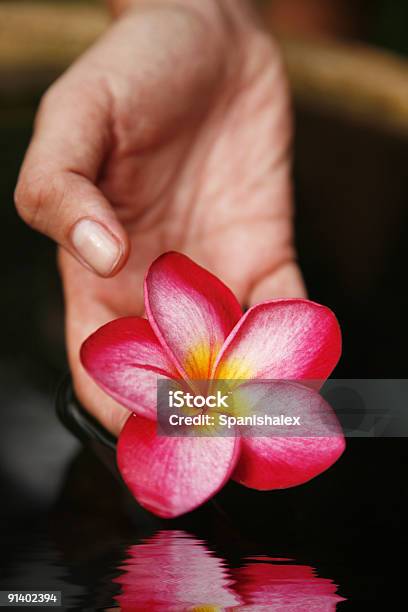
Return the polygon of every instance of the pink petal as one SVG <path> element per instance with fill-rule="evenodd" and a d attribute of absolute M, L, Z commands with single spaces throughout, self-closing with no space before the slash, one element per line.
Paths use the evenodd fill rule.
<path fill-rule="evenodd" d="M 330 579 L 318 577 L 314 569 L 310 566 L 287 564 L 279 564 L 271 563 L 249 563 L 243 567 L 234 569 L 233 576 L 236 581 L 235 589 L 247 603 L 239 609 L 250 612 L 255 612 L 271 610 L 290 612 L 316 611 L 323 612 L 335 612 L 336 604 L 345 599 L 336 594 L 337 586 Z"/>
<path fill-rule="evenodd" d="M 126 317 L 112 321 L 98 329 L 83 344 L 81 348 L 81 360 L 84 367 L 100 387 L 120 403 L 134 412 L 156 420 L 157 386 L 158 377 L 173 378 L 181 377 L 167 357 L 146 319 L 135 317 Z"/>
<path fill-rule="evenodd" d="M 152 512 L 164 518 L 172 518 L 192 510 L 210 498 L 226 483 L 236 463 L 239 451 L 239 438 L 231 437 L 174 437 L 158 436 L 156 432 L 156 423 L 142 417 L 132 415 L 128 419 L 119 437 L 117 452 L 117 460 L 120 472 L 126 484 L 141 505 Z"/>
<path fill-rule="evenodd" d="M 214 378 L 227 379 L 248 379 L 252 378 L 275 379 L 294 379 L 325 380 L 334 368 L 341 354 L 341 335 L 339 325 L 332 311 L 325 307 L 305 299 L 279 299 L 254 306 L 244 315 L 227 340 L 214 368 Z"/>
<path fill-rule="evenodd" d="M 180 253 L 171 252 L 161 256 L 153 262 L 147 274 L 145 282 L 145 299 L 147 315 L 156 334 L 165 348 L 172 353 L 176 366 L 188 378 L 200 380 L 208 379 L 215 359 L 226 338 L 242 315 L 240 305 L 231 291 L 215 276 Z"/>
<path fill-rule="evenodd" d="M 209 551 L 203 542 L 184 532 L 171 530 L 159 532 L 147 540 L 128 549 L 125 564 L 122 568 L 123 572 L 115 581 L 121 585 L 122 593 L 115 598 L 123 610 L 134 610 L 159 612 L 178 612 L 202 607 L 216 609 L 237 606 L 242 603 L 240 599 L 231 589 L 224 562 Z"/>
<path fill-rule="evenodd" d="M 303 385 L 285 382 L 269 383 L 260 383 L 252 382 L 239 388 L 234 394 L 241 394 L 240 402 L 247 400 L 247 405 L 251 403 L 251 414 L 277 416 L 300 417 L 300 425 L 288 425 L 265 427 L 247 427 L 242 433 L 240 458 L 233 475 L 234 480 L 248 487 L 260 490 L 280 489 L 303 484 L 326 470 L 338 459 L 344 450 L 345 443 L 340 424 L 331 408 L 319 393 Z"/>

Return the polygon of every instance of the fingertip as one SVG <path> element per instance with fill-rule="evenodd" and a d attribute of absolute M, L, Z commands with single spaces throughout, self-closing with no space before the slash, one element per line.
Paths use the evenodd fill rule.
<path fill-rule="evenodd" d="M 107 278 L 114 276 L 124 267 L 129 255 L 129 241 L 126 234 L 122 228 L 118 231 L 113 231 L 102 222 L 88 217 L 84 217 L 77 221 L 71 230 L 70 241 L 75 255 L 80 262 L 100 276 Z"/>

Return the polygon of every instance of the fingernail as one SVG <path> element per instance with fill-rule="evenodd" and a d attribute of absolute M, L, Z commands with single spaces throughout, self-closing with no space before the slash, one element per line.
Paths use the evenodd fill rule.
<path fill-rule="evenodd" d="M 121 253 L 121 248 L 119 243 L 108 230 L 107 230 L 100 224 L 90 219 L 81 219 L 74 227 L 71 238 L 73 245 L 80 257 L 84 261 L 99 274 L 106 276 L 110 274 L 120 259 Z"/>

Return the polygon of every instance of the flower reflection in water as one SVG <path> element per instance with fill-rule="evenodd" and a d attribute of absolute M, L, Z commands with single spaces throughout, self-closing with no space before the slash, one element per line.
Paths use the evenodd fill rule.
<path fill-rule="evenodd" d="M 231 590 L 232 579 L 228 577 L 228 572 L 223 561 L 211 553 L 203 542 L 181 531 L 160 531 L 151 538 L 140 544 L 131 546 L 128 550 L 128 558 L 123 567 L 124 573 L 115 580 L 121 584 L 122 593 L 117 599 L 123 611 L 135 610 L 170 611 L 190 610 L 197 606 L 211 609 L 230 609 L 239 604 L 241 599 Z"/>
<path fill-rule="evenodd" d="M 225 561 L 209 550 L 204 542 L 182 531 L 160 531 L 150 538 L 128 549 L 126 562 L 121 566 L 122 574 L 114 580 L 121 585 L 121 594 L 115 598 L 122 611 L 178 612 L 182 611 L 213 612 L 224 610 L 244 610 L 253 612 L 270 610 L 278 612 L 323 611 L 335 611 L 337 602 L 343 599 L 336 592 L 336 586 L 331 580 L 318 577 L 313 568 L 266 557 L 247 560 L 241 567 L 229 569 Z"/>
<path fill-rule="evenodd" d="M 331 612 L 336 610 L 336 604 L 344 599 L 336 594 L 337 586 L 330 579 L 318 577 L 314 569 L 309 566 L 275 562 L 270 558 L 267 562 L 245 563 L 242 567 L 232 570 L 235 590 L 246 604 L 238 609 L 247 611 L 270 610 L 276 612 L 301 612 L 308 611 Z"/>

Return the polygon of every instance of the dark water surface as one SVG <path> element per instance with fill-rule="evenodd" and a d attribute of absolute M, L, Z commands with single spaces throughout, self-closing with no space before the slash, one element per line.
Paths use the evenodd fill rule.
<path fill-rule="evenodd" d="M 165 611 L 170 610 L 286 610 L 290 612 L 302 610 L 334 610 L 345 599 L 339 594 L 340 590 L 321 563 L 319 569 L 296 560 L 266 555 L 241 555 L 238 548 L 225 558 L 204 540 L 182 530 L 155 530 L 151 535 L 127 540 L 118 538 L 115 546 L 100 552 L 96 559 L 90 550 L 86 558 L 68 561 L 41 528 L 36 533 L 31 532 L 31 541 L 17 546 L 14 557 L 6 571 L 3 587 L 10 590 L 23 588 L 58 590 L 62 592 L 63 606 L 69 609 L 108 609 Z"/>
<path fill-rule="evenodd" d="M 390 524 L 390 518 L 398 519 L 398 512 L 389 498 L 375 509 L 370 498 L 365 500 L 369 487 L 360 493 L 351 485 L 336 493 L 329 473 L 315 480 L 315 484 L 285 492 L 265 493 L 251 492 L 231 483 L 214 500 L 191 514 L 172 521 L 159 520 L 137 506 L 122 486 L 91 450 L 68 448 L 59 483 L 49 489 L 42 508 L 29 500 L 12 508 L 13 486 L 9 487 L 10 496 L 4 497 L 0 530 L 2 548 L 0 589 L 45 589 L 62 591 L 64 609 L 85 610 L 120 608 L 124 610 L 216 610 L 226 609 L 291 611 L 361 609 L 367 604 L 374 610 L 388 599 L 388 589 L 394 590 L 395 566 L 387 561 L 395 549 L 398 526 Z M 53 435 L 58 437 L 61 445 L 68 435 L 56 423 Z M 339 466 L 337 483 L 342 488 L 342 469 L 350 476 L 346 463 Z M 2 493 L 7 495 L 7 487 L 2 485 Z M 34 465 L 43 461 L 37 455 Z"/>

